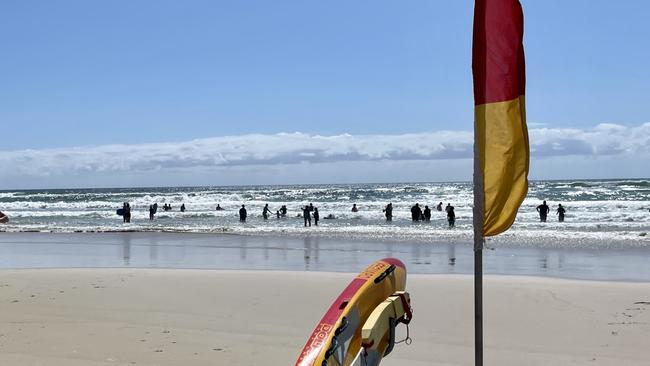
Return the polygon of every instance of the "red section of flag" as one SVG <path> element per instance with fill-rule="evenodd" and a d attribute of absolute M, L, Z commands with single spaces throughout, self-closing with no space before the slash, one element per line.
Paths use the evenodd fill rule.
<path fill-rule="evenodd" d="M 525 88 L 525 76 L 523 38 L 523 13 L 521 5 L 518 0 L 476 0 L 475 5 L 473 49 L 473 68 L 475 105 L 512 100 L 524 94 Z"/>

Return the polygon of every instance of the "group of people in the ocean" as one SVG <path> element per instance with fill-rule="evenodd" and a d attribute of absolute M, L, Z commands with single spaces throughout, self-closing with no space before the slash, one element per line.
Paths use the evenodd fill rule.
<path fill-rule="evenodd" d="M 304 226 L 308 227 L 312 226 L 312 221 L 316 227 L 320 219 L 320 214 L 317 207 L 311 203 L 300 208 L 301 212 L 296 216 L 303 218 Z M 431 221 L 431 211 L 427 205 L 422 211 L 418 202 L 411 209 L 412 219 L 414 222 L 421 221 Z M 455 214 L 454 207 L 449 203 L 445 209 L 450 228 L 455 227 Z M 382 211 L 385 216 L 387 221 L 392 221 L 393 217 L 393 203 L 388 203 Z M 245 205 L 242 205 L 239 211 L 240 222 L 246 222 L 248 215 Z M 287 205 L 282 205 L 280 209 L 275 212 L 276 217 L 279 219 L 286 216 L 287 212 Z M 262 211 L 262 216 L 266 221 L 273 212 L 266 203 Z M 359 208 L 354 203 L 350 211 L 354 213 L 359 212 Z M 333 214 L 328 214 L 324 219 L 337 219 Z M 441 201 L 436 207 L 437 212 L 443 210 Z M 218 204 L 216 211 L 224 210 Z"/>
<path fill-rule="evenodd" d="M 248 214 L 247 209 L 243 203 L 239 210 L 239 214 L 240 222 L 246 222 Z M 286 205 L 282 205 L 280 209 L 275 211 L 277 212 L 275 214 L 278 219 L 287 215 L 287 209 Z M 262 213 L 264 220 L 268 219 L 270 215 L 273 215 L 273 213 L 267 204 L 265 204 Z M 224 210 L 218 203 L 215 211 L 222 211 Z"/>
<path fill-rule="evenodd" d="M 431 211 L 428 205 L 424 205 L 424 211 L 421 208 L 418 202 L 415 205 L 411 207 L 411 215 L 412 221 L 416 222 L 421 221 L 430 221 L 432 216 Z M 453 207 L 449 202 L 445 209 L 449 226 L 451 228 L 455 227 L 455 220 L 456 218 L 454 205 Z M 389 203 L 384 210 L 386 217 L 387 221 L 392 221 L 392 203 Z M 443 201 L 436 205 L 436 211 L 443 212 Z"/>
<path fill-rule="evenodd" d="M 312 216 L 313 218 L 315 227 L 316 226 L 318 226 L 318 222 L 320 219 L 320 214 L 317 207 L 314 207 L 312 203 L 310 203 L 310 204 L 303 207 L 302 210 L 302 216 L 304 220 L 304 227 L 311 226 L 312 220 Z"/>
<path fill-rule="evenodd" d="M 121 215 L 123 216 L 124 222 L 130 222 L 131 208 L 129 202 L 124 202 L 123 207 Z M 149 219 L 153 221 L 158 210 L 158 203 L 153 203 L 155 204 L 149 205 Z M 172 205 L 165 203 L 162 208 L 165 212 L 174 210 L 173 209 Z M 183 202 L 180 207 L 180 212 L 184 212 L 187 210 Z M 126 214 L 128 211 L 128 219 Z"/>
<path fill-rule="evenodd" d="M 317 207 L 311 204 L 301 207 L 301 213 L 296 216 L 304 219 L 304 227 L 312 226 L 312 220 L 316 227 L 320 219 L 320 214 Z M 426 204 L 423 210 L 418 202 L 410 208 L 412 222 L 417 222 L 421 221 L 426 222 L 431 221 L 432 211 Z M 262 211 L 262 216 L 264 220 L 268 220 L 270 216 L 274 215 L 279 219 L 286 216 L 288 211 L 287 206 L 283 205 L 274 213 L 266 203 Z M 444 209 L 446 214 L 449 227 L 451 228 L 455 227 L 456 216 L 454 207 L 449 202 Z M 536 208 L 541 221 L 546 223 L 550 208 L 544 200 L 543 203 Z M 123 217 L 123 222 L 129 223 L 131 219 L 131 207 L 128 202 L 124 202 L 120 213 Z M 382 211 L 387 221 L 393 221 L 393 203 L 388 203 Z M 566 210 L 560 203 L 556 211 L 559 222 L 564 222 Z M 242 204 L 239 213 L 240 222 L 246 222 L 248 215 L 246 207 Z M 153 221 L 159 205 L 155 203 L 149 206 L 149 219 Z M 163 208 L 164 212 L 173 210 L 171 204 L 164 203 Z M 439 202 L 435 208 L 436 211 L 443 212 L 443 202 Z M 354 213 L 360 212 L 358 206 L 354 203 L 350 211 Z M 324 219 L 333 219 L 337 218 L 333 214 L 329 214 Z M 185 212 L 186 208 L 184 202 L 180 207 L 180 212 Z M 218 203 L 215 211 L 223 211 L 224 209 Z M 0 220 L 7 216 L 0 212 Z"/>
<path fill-rule="evenodd" d="M 539 214 L 540 220 L 540 222 L 546 222 L 547 220 L 548 213 L 550 212 L 550 208 L 547 204 L 545 200 L 544 200 L 542 204 L 538 206 L 537 207 L 536 209 Z M 566 209 L 561 205 L 563 204 L 558 204 L 558 208 L 556 209 L 556 213 L 558 216 L 558 221 L 560 222 L 564 222 L 565 218 Z"/>

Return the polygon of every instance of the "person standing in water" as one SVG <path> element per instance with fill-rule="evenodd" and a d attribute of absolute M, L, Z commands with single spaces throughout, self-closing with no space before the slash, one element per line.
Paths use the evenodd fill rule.
<path fill-rule="evenodd" d="M 149 208 L 149 216 L 150 220 L 154 220 L 154 214 L 155 214 L 154 210 L 154 206 L 152 205 L 150 205 Z"/>
<path fill-rule="evenodd" d="M 439 203 L 436 207 L 437 211 L 440 211 L 441 213 L 442 209 L 443 202 L 439 202 Z"/>
<path fill-rule="evenodd" d="M 287 209 L 286 205 L 282 205 L 280 209 L 281 216 L 285 217 L 287 213 Z"/>
<path fill-rule="evenodd" d="M 431 211 L 427 205 L 425 205 L 425 208 L 423 212 L 425 222 L 426 221 L 430 221 L 431 217 Z"/>
<path fill-rule="evenodd" d="M 558 204 L 558 207 L 556 211 L 558 215 L 558 218 L 559 222 L 564 222 L 566 209 L 560 204 Z"/>
<path fill-rule="evenodd" d="M 131 215 L 131 210 L 130 205 L 128 202 L 124 202 L 123 207 L 123 222 L 126 223 L 130 223 Z"/>
<path fill-rule="evenodd" d="M 419 206 L 419 203 L 417 203 L 411 208 L 412 220 L 413 221 L 419 221 L 422 216 L 422 211 Z"/>
<path fill-rule="evenodd" d="M 317 207 L 315 207 L 313 211 L 314 225 L 317 226 L 318 226 L 318 222 L 320 217 L 319 216 L 319 212 Z"/>
<path fill-rule="evenodd" d="M 356 212 L 354 213 L 358 212 L 358 209 L 356 204 L 353 204 L 353 206 L 351 210 L 351 212 Z"/>
<path fill-rule="evenodd" d="M 263 215 L 264 220 L 267 220 L 270 213 L 271 215 L 272 213 L 273 212 L 269 209 L 268 204 L 265 204 L 262 215 Z"/>
<path fill-rule="evenodd" d="M 311 228 L 311 211 L 309 207 L 310 206 L 305 206 L 303 210 L 304 225 L 305 227 L 310 226 Z"/>
<path fill-rule="evenodd" d="M 183 203 L 180 208 L 181 213 L 182 212 L 185 212 L 186 209 L 184 203 Z"/>
<path fill-rule="evenodd" d="M 239 211 L 240 222 L 246 222 L 247 215 L 247 211 L 245 207 L 246 206 L 242 204 L 242 206 Z"/>
<path fill-rule="evenodd" d="M 393 210 L 392 203 L 389 203 L 385 208 L 383 211 L 385 214 L 386 220 L 388 221 L 392 221 L 392 216 L 393 218 L 392 212 Z"/>
<path fill-rule="evenodd" d="M 447 208 L 446 206 L 447 215 L 449 226 L 449 228 L 454 228 L 455 226 L 455 216 L 454 207 L 449 204 L 448 204 Z"/>
<path fill-rule="evenodd" d="M 540 220 L 540 222 L 546 222 L 548 213 L 550 212 L 550 209 L 545 200 L 544 199 L 543 203 L 536 208 L 537 212 L 539 212 Z"/>

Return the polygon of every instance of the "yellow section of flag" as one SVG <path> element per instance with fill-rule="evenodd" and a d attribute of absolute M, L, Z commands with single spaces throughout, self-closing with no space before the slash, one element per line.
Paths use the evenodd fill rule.
<path fill-rule="evenodd" d="M 477 105 L 475 111 L 477 141 L 480 158 L 480 167 L 483 177 L 484 218 L 483 223 L 483 236 L 493 236 L 503 232 L 509 228 L 514 221 L 519 207 L 527 194 L 528 184 L 527 176 L 529 167 L 529 144 L 526 124 L 525 107 L 525 99 L 523 95 L 513 100 Z"/>

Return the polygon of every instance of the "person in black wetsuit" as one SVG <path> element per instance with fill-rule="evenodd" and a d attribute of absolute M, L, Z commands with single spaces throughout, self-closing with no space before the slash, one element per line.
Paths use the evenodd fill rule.
<path fill-rule="evenodd" d="M 314 225 L 317 226 L 318 226 L 318 222 L 320 217 L 319 216 L 318 208 L 316 206 L 313 211 Z"/>
<path fill-rule="evenodd" d="M 442 211 L 442 208 L 443 202 L 439 202 L 439 203 L 436 207 L 437 211 Z"/>
<path fill-rule="evenodd" d="M 246 222 L 247 215 L 247 211 L 244 204 L 242 206 L 239 211 L 240 222 Z"/>
<path fill-rule="evenodd" d="M 311 211 L 309 206 L 305 206 L 303 210 L 304 225 L 305 227 L 310 226 L 311 226 Z"/>
<path fill-rule="evenodd" d="M 425 222 L 426 221 L 430 221 L 431 217 L 431 211 L 427 205 L 425 205 L 425 208 L 423 212 Z"/>
<path fill-rule="evenodd" d="M 282 207 L 280 209 L 281 216 L 285 217 L 287 213 L 287 209 L 286 205 L 282 205 Z"/>
<path fill-rule="evenodd" d="M 155 214 L 154 210 L 154 206 L 152 205 L 150 205 L 149 208 L 149 216 L 150 220 L 154 220 L 154 214 Z"/>
<path fill-rule="evenodd" d="M 266 221 L 268 218 L 269 214 L 270 214 L 273 212 L 269 209 L 268 204 L 265 204 L 265 206 L 263 210 L 263 217 Z"/>
<path fill-rule="evenodd" d="M 544 199 L 543 203 L 536 208 L 537 212 L 539 212 L 541 222 L 546 222 L 548 213 L 549 213 L 550 209 L 545 200 Z"/>
<path fill-rule="evenodd" d="M 422 212 L 419 206 L 419 203 L 417 203 L 411 208 L 412 220 L 415 221 L 419 221 L 422 215 Z"/>
<path fill-rule="evenodd" d="M 448 221 L 449 225 L 449 228 L 454 228 L 455 226 L 455 216 L 454 207 L 449 204 L 446 208 Z"/>
<path fill-rule="evenodd" d="M 386 220 L 388 221 L 392 221 L 392 216 L 393 218 L 392 212 L 393 210 L 392 203 L 389 203 L 385 208 L 383 211 L 385 214 Z"/>
<path fill-rule="evenodd" d="M 182 212 L 185 212 L 186 209 L 184 203 L 183 203 L 180 208 L 181 213 Z"/>
<path fill-rule="evenodd" d="M 556 211 L 558 215 L 558 218 L 559 222 L 564 222 L 566 209 L 560 204 L 558 204 L 558 207 Z"/>
<path fill-rule="evenodd" d="M 131 215 L 131 210 L 130 205 L 128 202 L 124 202 L 123 207 L 123 222 L 126 223 L 130 223 Z"/>

